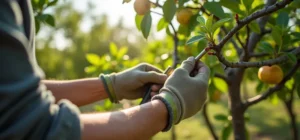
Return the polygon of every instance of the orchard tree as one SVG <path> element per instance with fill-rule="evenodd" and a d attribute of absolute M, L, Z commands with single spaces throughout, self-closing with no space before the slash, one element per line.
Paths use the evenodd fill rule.
<path fill-rule="evenodd" d="M 173 69 L 177 66 L 181 60 L 185 59 L 189 55 L 196 55 L 203 49 L 209 50 L 208 55 L 201 59 L 211 68 L 211 78 L 209 86 L 210 103 L 219 100 L 220 96 L 220 92 L 228 92 L 229 111 L 229 115 L 221 114 L 214 117 L 217 119 L 223 121 L 227 124 L 222 131 L 222 139 L 227 139 L 233 129 L 234 139 L 241 140 L 248 139 L 249 135 L 245 125 L 247 118 L 245 114 L 248 108 L 268 98 L 275 99 L 281 99 L 286 105 L 291 121 L 292 135 L 293 139 L 298 139 L 295 115 L 292 108 L 292 104 L 296 93 L 300 94 L 300 73 L 299 69 L 300 63 L 300 42 L 300 0 L 267 0 L 263 1 L 257 0 L 220 0 L 216 1 L 212 0 L 158 0 L 154 1 L 144 0 L 134 0 L 134 8 L 137 14 L 135 20 L 137 28 L 142 32 L 143 36 L 147 39 L 151 30 L 152 24 L 152 15 L 156 14 L 161 16 L 156 28 L 159 31 L 164 29 L 169 36 L 172 36 L 174 42 L 173 55 Z M 242 92 L 241 87 L 247 80 L 256 84 L 256 96 L 249 98 Z M 203 109 L 203 114 L 206 122 L 214 139 L 218 138 L 207 116 L 207 103 Z M 129 2 L 131 0 L 124 0 L 123 3 Z"/>

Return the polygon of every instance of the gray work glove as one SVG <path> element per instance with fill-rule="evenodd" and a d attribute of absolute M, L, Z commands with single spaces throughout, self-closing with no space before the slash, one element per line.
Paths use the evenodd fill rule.
<path fill-rule="evenodd" d="M 143 63 L 136 66 L 119 73 L 115 73 L 107 75 L 101 74 L 100 77 L 108 94 L 111 101 L 115 103 L 123 99 L 134 99 L 141 98 L 146 91 L 146 90 L 150 83 L 153 84 L 164 84 L 165 80 L 167 79 L 167 75 L 161 73 L 161 70 L 149 64 Z"/>
<path fill-rule="evenodd" d="M 166 106 L 168 110 L 169 115 L 169 119 L 168 123 L 166 127 L 163 131 L 167 131 L 171 128 L 173 124 L 178 124 L 182 120 L 190 117 L 197 113 L 201 109 L 205 102 L 207 98 L 207 91 L 210 72 L 208 67 L 203 63 L 199 62 L 196 67 L 196 75 L 193 77 L 190 76 L 190 74 L 194 69 L 196 63 L 194 58 L 190 57 L 182 63 L 182 65 L 178 68 L 170 75 L 162 89 L 161 89 L 159 94 L 152 97 L 152 100 L 158 99 L 162 101 Z"/>

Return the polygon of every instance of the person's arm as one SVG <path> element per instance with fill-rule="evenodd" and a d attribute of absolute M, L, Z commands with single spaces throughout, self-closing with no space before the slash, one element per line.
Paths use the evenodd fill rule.
<path fill-rule="evenodd" d="M 168 76 L 165 75 L 158 72 L 162 72 L 152 65 L 143 63 L 119 73 L 115 73 L 107 75 L 101 74 L 99 78 L 90 78 L 78 80 L 54 81 L 56 80 L 43 80 L 43 82 L 47 87 L 48 90 L 52 91 L 53 95 L 55 96 L 56 100 L 65 99 L 69 100 L 78 106 L 86 105 L 87 104 L 104 99 L 109 97 L 112 102 L 116 103 L 123 99 L 134 99 L 141 98 L 145 92 L 147 87 L 149 83 L 163 84 Z M 161 87 L 160 85 L 155 85 L 151 87 L 153 92 L 158 92 Z"/>
<path fill-rule="evenodd" d="M 125 110 L 109 113 L 86 114 L 80 115 L 80 119 L 83 125 L 82 134 L 82 140 L 97 140 L 101 139 L 118 140 L 122 139 L 123 140 L 135 140 L 148 139 L 166 127 L 167 120 L 168 114 L 166 107 L 160 100 L 155 100 L 148 103 L 144 104 L 140 106 L 133 107 Z"/>
<path fill-rule="evenodd" d="M 96 101 L 102 100 L 107 98 L 109 96 L 108 95 L 105 91 L 102 81 L 97 78 L 86 78 L 88 79 L 72 80 L 61 81 L 51 80 L 44 80 L 42 81 L 46 86 L 48 90 L 50 90 L 58 102 L 61 99 L 67 99 L 78 106 L 80 106 L 92 103 Z"/>

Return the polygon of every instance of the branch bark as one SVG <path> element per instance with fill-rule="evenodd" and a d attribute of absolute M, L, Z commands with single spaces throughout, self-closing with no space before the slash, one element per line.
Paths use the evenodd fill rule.
<path fill-rule="evenodd" d="M 247 108 L 263 100 L 264 100 L 275 92 L 279 90 L 284 87 L 284 85 L 294 74 L 298 69 L 298 68 L 300 65 L 300 58 L 294 66 L 283 79 L 280 83 L 273 87 L 268 89 L 265 93 L 258 95 L 247 100 L 244 104 L 245 108 Z"/>
<path fill-rule="evenodd" d="M 208 106 L 207 102 L 203 107 L 202 113 L 204 117 L 204 119 L 208 127 L 211 134 L 214 139 L 214 140 L 218 140 L 218 137 L 214 130 L 213 126 L 210 121 L 207 113 L 207 104 Z"/>
<path fill-rule="evenodd" d="M 216 52 L 216 55 L 221 63 L 223 63 L 225 66 L 235 68 L 242 68 L 253 67 L 257 67 L 269 65 L 279 64 L 285 62 L 289 59 L 288 56 L 284 55 L 281 56 L 274 59 L 267 60 L 254 62 L 231 62 L 227 61 L 221 53 L 220 50 L 216 50 L 215 48 Z M 292 51 L 290 52 L 295 55 L 299 55 L 300 53 L 300 47 L 298 47 Z"/>
<path fill-rule="evenodd" d="M 172 28 L 174 33 L 173 38 L 174 42 L 173 55 L 173 63 L 172 68 L 174 68 L 175 69 L 177 65 L 178 64 L 179 64 L 178 48 L 178 42 L 179 40 L 177 36 L 177 32 L 176 32 L 175 28 L 171 22 L 170 25 Z"/>

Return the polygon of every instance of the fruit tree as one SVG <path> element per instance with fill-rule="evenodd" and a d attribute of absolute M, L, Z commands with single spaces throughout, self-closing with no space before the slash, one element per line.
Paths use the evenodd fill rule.
<path fill-rule="evenodd" d="M 291 121 L 291 130 L 293 139 L 298 139 L 295 117 L 292 107 L 292 103 L 296 96 L 293 94 L 300 93 L 300 73 L 299 69 L 300 63 L 300 25 L 300 0 L 269 0 L 263 1 L 255 0 L 220 0 L 216 1 L 212 0 L 157 0 L 153 1 L 145 0 L 135 0 L 134 4 L 134 8 L 137 14 L 135 19 L 137 27 L 142 33 L 145 38 L 148 38 L 152 25 L 152 18 L 153 14 L 161 16 L 156 28 L 158 31 L 165 30 L 168 36 L 172 37 L 174 42 L 173 53 L 173 65 L 174 69 L 178 65 L 180 61 L 191 55 L 196 56 L 199 52 L 205 48 L 210 50 L 208 54 L 202 60 L 211 68 L 211 78 L 209 88 L 210 100 L 203 109 L 203 114 L 207 124 L 214 139 L 218 138 L 210 121 L 207 116 L 208 111 L 206 106 L 211 102 L 215 102 L 220 99 L 220 93 L 228 93 L 229 111 L 229 115 L 221 114 L 214 118 L 224 121 L 227 125 L 223 128 L 222 139 L 226 139 L 232 129 L 235 139 L 241 140 L 248 139 L 247 129 L 245 125 L 246 121 L 245 114 L 248 108 L 268 98 L 274 98 L 281 99 L 286 105 Z M 248 97 L 242 92 L 241 87 L 246 82 L 256 84 L 256 89 L 257 95 L 253 97 Z M 124 0 L 125 3 L 131 0 Z"/>

